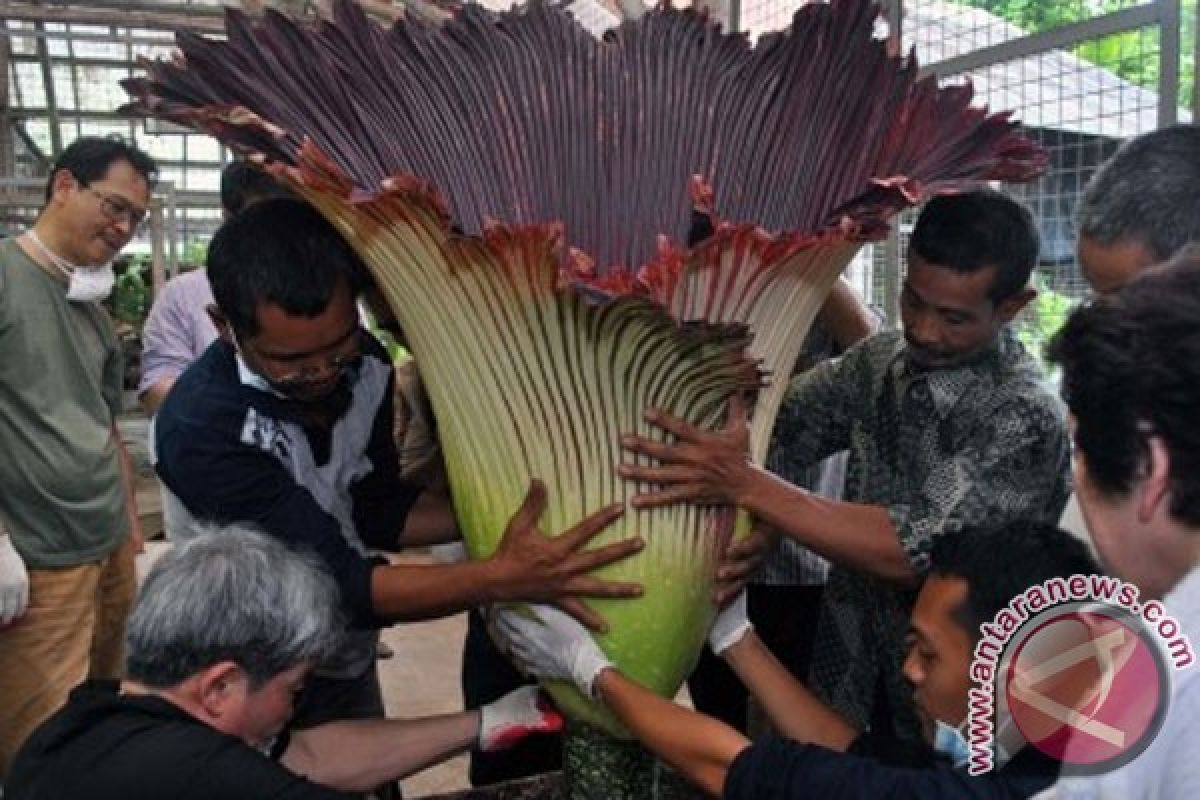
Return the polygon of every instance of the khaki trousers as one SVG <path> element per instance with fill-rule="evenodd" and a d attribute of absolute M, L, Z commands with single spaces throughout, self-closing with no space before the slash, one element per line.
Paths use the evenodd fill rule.
<path fill-rule="evenodd" d="M 136 592 L 135 552 L 129 538 L 102 561 L 67 568 L 30 570 L 30 601 L 25 614 L 0 632 L 0 786 L 18 749 L 32 731 L 64 704 L 70 691 L 85 679 L 120 679 L 123 673 L 125 624 Z"/>

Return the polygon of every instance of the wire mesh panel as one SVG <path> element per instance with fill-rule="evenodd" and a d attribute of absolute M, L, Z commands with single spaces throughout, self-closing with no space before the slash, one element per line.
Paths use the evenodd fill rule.
<path fill-rule="evenodd" d="M 966 53 L 1018 39 L 1033 33 L 1051 31 L 1117 11 L 1149 4 L 1149 0 L 949 0 L 945 2 L 927 2 L 923 0 L 907 0 L 904 5 L 904 40 L 907 46 L 915 46 L 923 63 L 933 63 Z"/>
<path fill-rule="evenodd" d="M 739 29 L 748 32 L 753 37 L 785 27 L 789 24 L 796 9 L 805 4 L 806 0 L 742 0 L 738 22 Z"/>
<path fill-rule="evenodd" d="M 979 102 L 994 108 L 1013 109 L 1023 124 L 1025 133 L 1046 147 L 1050 161 L 1046 174 L 1030 185 L 1004 187 L 1031 207 L 1041 233 L 1042 247 L 1035 281 L 1041 295 L 1018 320 L 1018 332 L 1035 353 L 1062 323 L 1070 309 L 1089 292 L 1075 260 L 1074 220 L 1076 203 L 1089 178 L 1126 138 L 1154 129 L 1158 125 L 1160 99 L 1156 90 L 1160 60 L 1160 28 L 1152 25 L 1083 41 L 1063 49 L 1055 49 L 990 64 L 967 73 L 942 77 L 944 83 L 972 82 Z M 923 65 L 934 65 L 980 49 L 1138 5 L 1130 2 L 1000 2 L 996 0 L 969 0 L 959 3 L 913 0 L 904 4 L 903 38 L 906 45 L 915 47 Z M 1003 46 L 995 54 L 1003 59 Z"/>
<path fill-rule="evenodd" d="M 1048 172 L 1032 185 L 1006 187 L 1032 209 L 1042 236 L 1042 249 L 1036 279 L 1041 296 L 1018 321 L 1019 332 L 1035 353 L 1061 323 L 1070 309 L 1089 292 L 1075 261 L 1074 212 L 1080 193 L 1095 170 L 1128 138 L 1156 128 L 1161 118 L 1158 84 L 1164 60 L 1175 54 L 1163 52 L 1159 8 L 1167 4 L 1141 0 L 903 0 L 901 29 L 903 49 L 914 48 L 920 64 L 938 73 L 944 83 L 973 82 L 978 102 L 994 109 L 1011 109 L 1024 125 L 1024 132 L 1047 148 L 1050 161 Z M 915 213 L 910 211 L 898 219 L 892 244 L 869 246 L 846 274 L 867 299 L 895 321 L 895 274 L 901 268 Z M 738 26 L 753 37 L 787 25 L 804 0 L 743 0 Z M 1189 97 L 1195 1 L 1184 0 L 1184 79 L 1179 96 Z M 952 65 L 974 62 L 954 75 Z M 1054 39 L 1071 41 L 1056 50 Z M 1189 119 L 1183 110 L 1172 116 Z M 1129 21 L 1135 13 L 1141 25 Z"/>

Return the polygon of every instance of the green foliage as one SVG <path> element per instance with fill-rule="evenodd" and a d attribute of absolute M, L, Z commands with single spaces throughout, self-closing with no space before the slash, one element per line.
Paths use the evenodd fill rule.
<path fill-rule="evenodd" d="M 208 242 L 199 240 L 190 240 L 182 244 L 179 254 L 178 260 L 181 265 L 187 265 L 204 266 L 206 261 Z"/>
<path fill-rule="evenodd" d="M 1018 318 L 1016 326 L 1018 338 L 1044 367 L 1043 352 L 1046 344 L 1065 322 L 1076 302 L 1068 295 L 1048 288 L 1045 279 L 1037 275 L 1034 280 L 1034 284 L 1038 291 L 1036 298 Z"/>
<path fill-rule="evenodd" d="M 1154 27 L 1125 32 L 1086 42 L 1075 51 L 1076 55 L 1145 89 L 1156 90 L 1159 77 L 1159 30 Z M 952 0 L 955 4 L 983 9 L 1030 33 L 1040 32 L 1079 22 L 1136 5 L 1127 0 Z M 1179 107 L 1190 107 L 1193 88 L 1195 47 L 1196 0 L 1184 0 L 1181 4 L 1181 43 Z"/>
<path fill-rule="evenodd" d="M 149 295 L 148 288 L 139 268 L 135 265 L 127 269 L 116 278 L 112 299 L 112 313 L 119 320 L 140 327 L 148 312 L 149 306 Z"/>

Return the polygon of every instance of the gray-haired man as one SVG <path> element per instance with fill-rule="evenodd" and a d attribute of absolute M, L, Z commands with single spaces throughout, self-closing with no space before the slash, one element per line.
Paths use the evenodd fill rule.
<path fill-rule="evenodd" d="M 310 669 L 336 646 L 340 628 L 336 585 L 320 567 L 270 537 L 243 529 L 204 535 L 169 551 L 149 573 L 129 623 L 127 678 L 120 683 L 85 683 L 73 692 L 68 704 L 33 734 L 17 756 L 5 791 L 9 800 L 54 797 L 200 799 L 332 798 L 353 796 L 475 746 L 498 750 L 527 734 L 557 728 L 562 720 L 539 706 L 534 687 L 523 688 L 482 709 L 422 719 L 337 721 L 291 733 L 286 726 Z"/>

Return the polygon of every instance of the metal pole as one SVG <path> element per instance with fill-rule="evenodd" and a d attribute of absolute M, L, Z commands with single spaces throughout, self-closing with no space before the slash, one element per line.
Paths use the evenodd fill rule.
<path fill-rule="evenodd" d="M 882 296 L 882 305 L 887 329 L 895 329 L 899 327 L 899 300 L 902 264 L 899 239 L 900 215 L 895 215 L 892 219 L 888 235 L 883 244 L 883 258 L 884 262 Z"/>
<path fill-rule="evenodd" d="M 176 192 L 174 184 L 169 184 L 166 195 L 167 201 L 167 260 L 169 273 L 172 277 L 177 274 L 178 266 L 178 237 L 179 233 Z"/>
<path fill-rule="evenodd" d="M 52 153 L 51 158 L 57 158 L 63 149 L 61 131 L 53 72 L 45 38 L 37 38 L 36 43 L 36 48 L 41 67 L 47 106 L 46 111 L 48 119 Z M 43 22 L 35 22 L 35 29 L 39 31 L 45 31 Z"/>
<path fill-rule="evenodd" d="M 1158 93 L 1158 126 L 1163 127 L 1174 124 L 1178 119 L 1180 56 L 1180 0 L 1158 0 L 1157 4 L 1160 10 L 1160 63 Z"/>
<path fill-rule="evenodd" d="M 1200 112 L 1200 3 L 1192 5 L 1193 42 L 1191 42 L 1193 58 L 1191 109 L 1194 122 L 1198 112 Z"/>
<path fill-rule="evenodd" d="M 150 232 L 152 289 L 153 297 L 157 298 L 165 282 L 163 249 L 164 229 L 164 223 L 163 204 L 160 198 L 154 198 L 150 208 Z"/>

